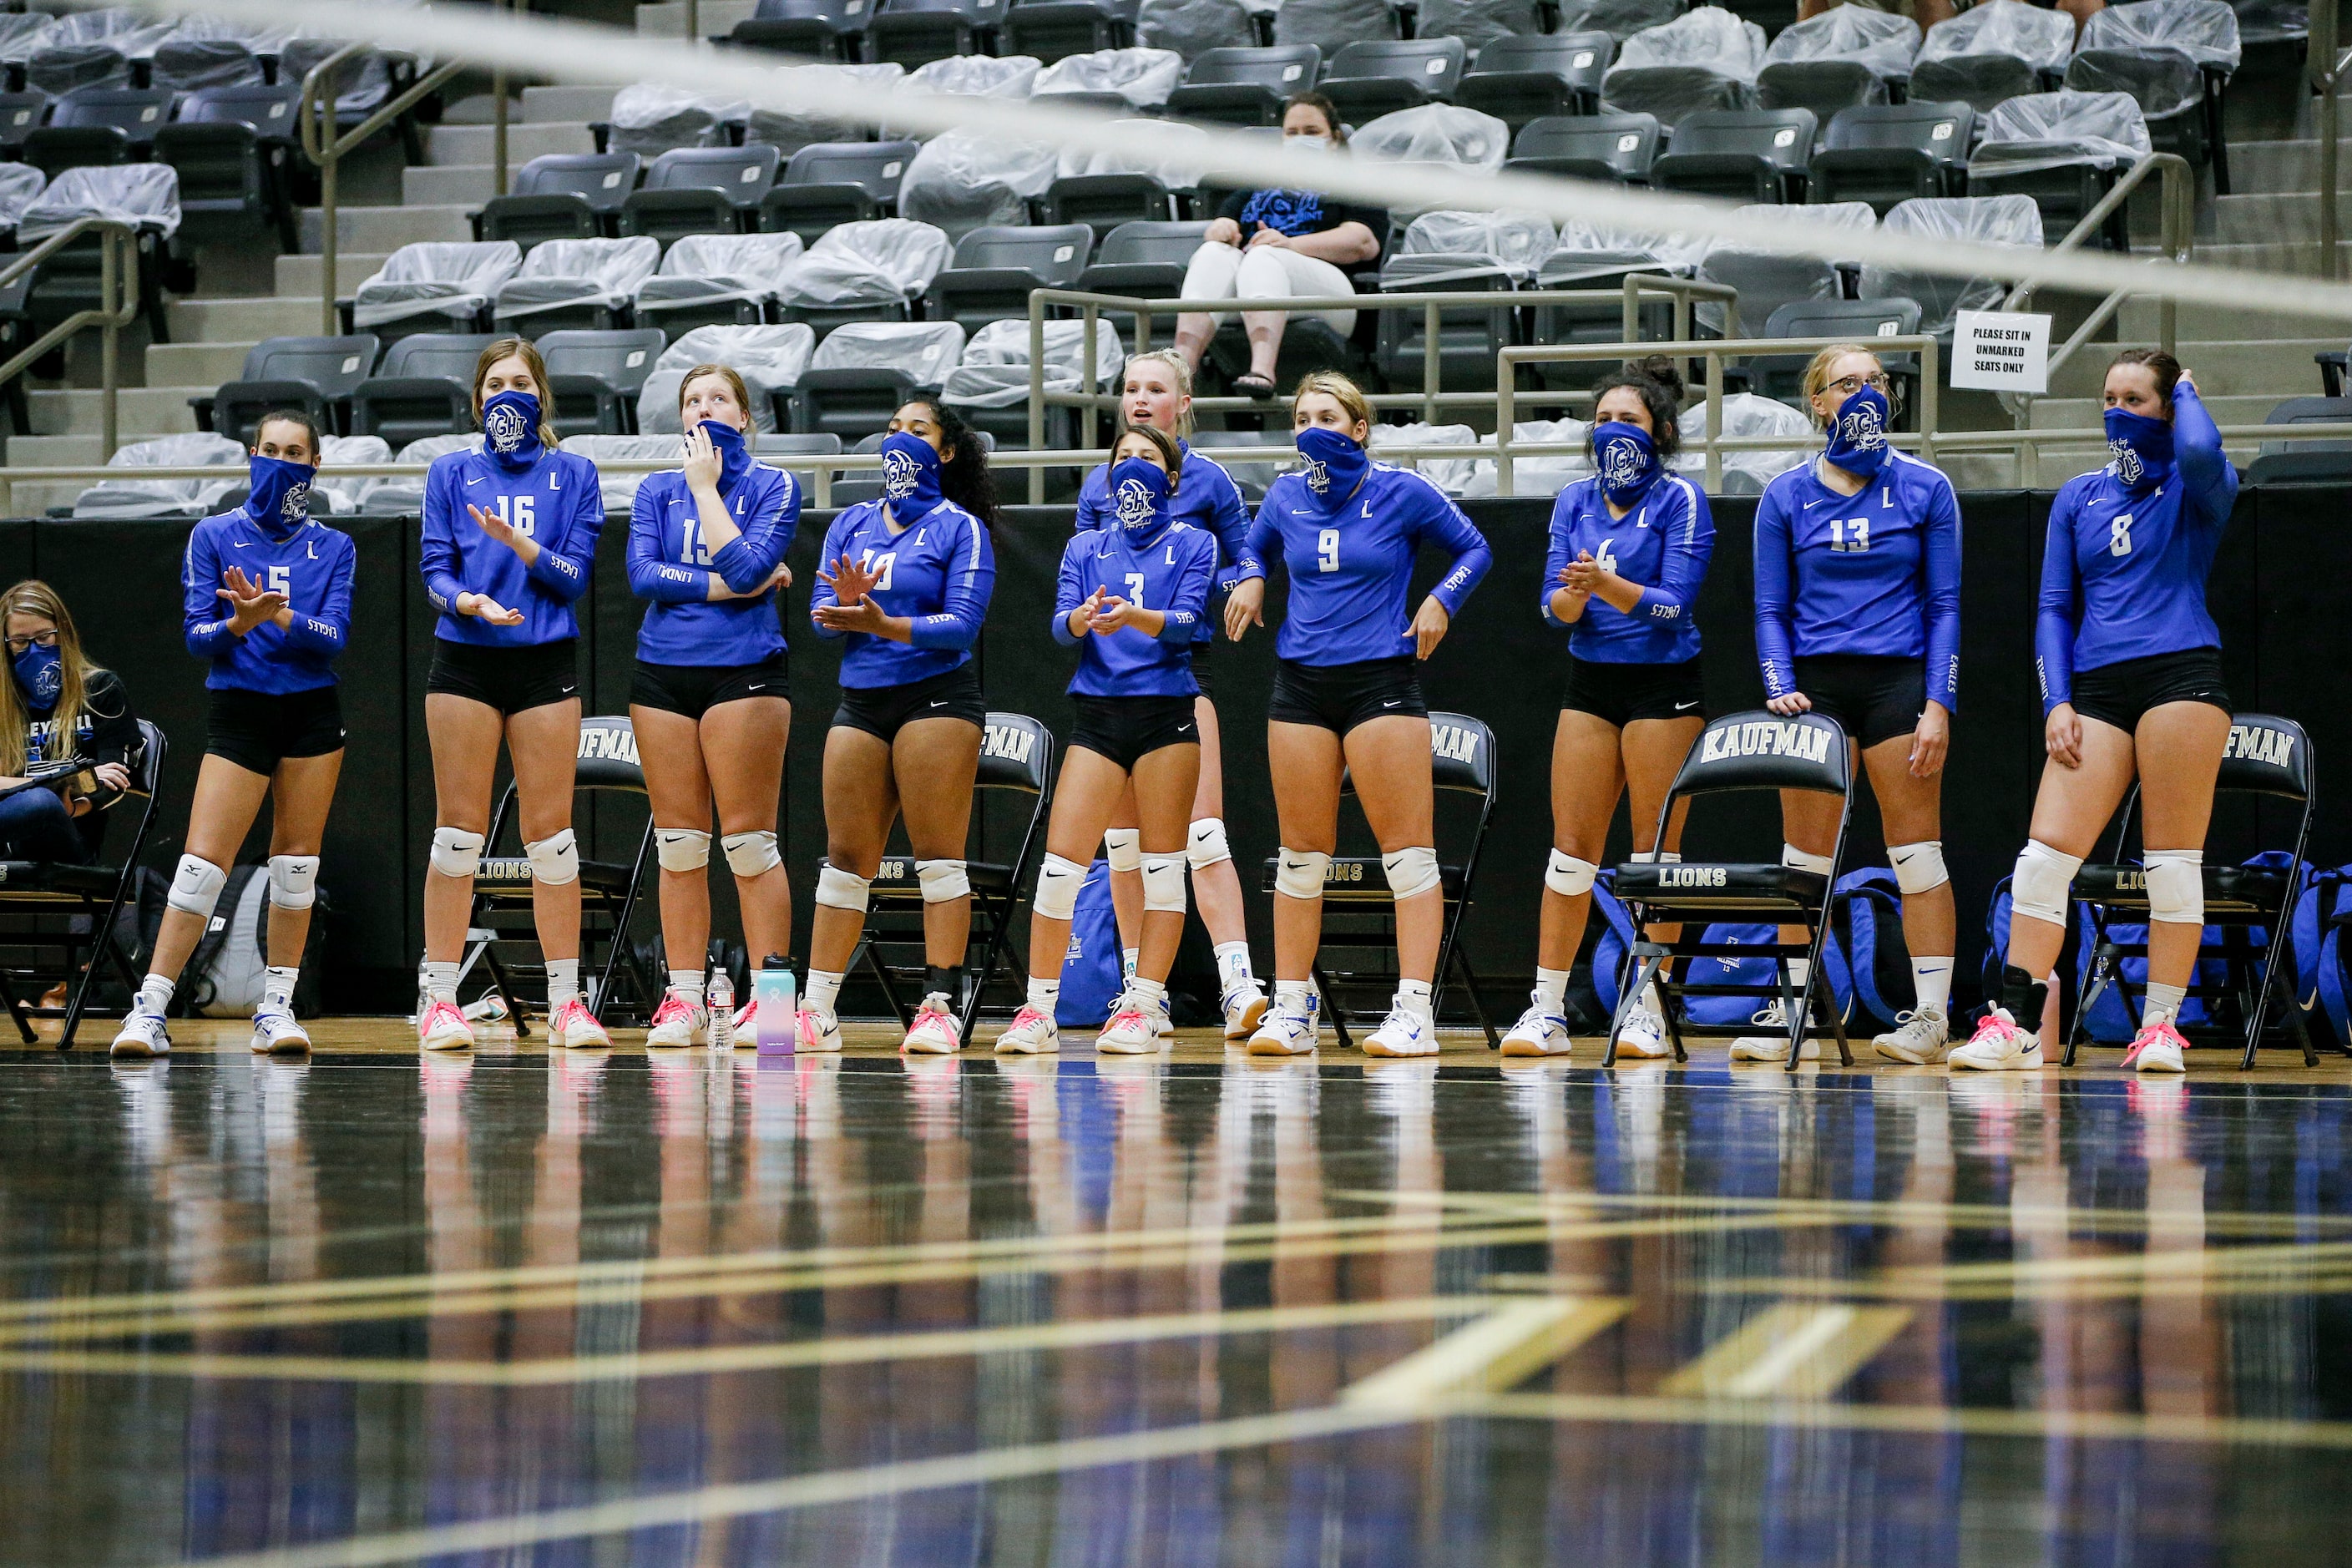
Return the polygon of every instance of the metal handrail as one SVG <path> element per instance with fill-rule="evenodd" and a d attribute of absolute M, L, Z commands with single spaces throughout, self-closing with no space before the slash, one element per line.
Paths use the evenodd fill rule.
<path fill-rule="evenodd" d="M 352 58 L 374 50 L 374 45 L 353 42 L 332 53 L 305 76 L 298 114 L 303 152 L 321 172 L 322 252 L 320 282 L 322 336 L 338 334 L 339 169 L 340 160 L 466 68 L 464 60 L 451 60 L 421 77 L 352 130 L 327 140 L 320 131 L 321 93 L 338 68 Z"/>
<path fill-rule="evenodd" d="M 0 289 L 38 267 L 45 259 L 88 233 L 100 235 L 100 308 L 74 312 L 0 365 L 0 385 L 18 376 L 37 359 L 93 324 L 101 327 L 100 382 L 103 455 L 110 460 L 119 444 L 119 333 L 136 315 L 139 306 L 136 226 L 115 219 L 88 216 L 45 237 L 29 250 L 13 258 L 0 273 Z"/>
<path fill-rule="evenodd" d="M 2339 107 L 2338 96 L 2347 65 L 2352 65 L 2352 51 L 2339 48 L 2337 12 L 2333 0 L 2324 0 L 2309 8 L 2305 53 L 2306 85 L 2319 98 L 2315 116 L 2318 137 L 2319 253 L 2318 277 L 2331 281 L 2337 277 L 2339 225 L 2337 213 Z"/>
<path fill-rule="evenodd" d="M 2179 154 L 2158 153 L 2142 156 L 2049 253 L 2075 250 L 2095 234 L 2152 174 L 2161 175 L 2159 245 L 2164 261 L 2181 264 L 2192 259 L 2194 242 L 2194 171 Z M 2052 379 L 2084 344 L 2118 311 L 2132 291 L 2118 289 L 2106 296 L 2063 345 L 2049 354 L 2044 375 Z M 2159 342 L 2166 353 L 2177 353 L 2177 303 L 2168 297 L 2159 300 Z M 2026 310 L 2041 280 L 2031 276 L 2019 281 L 2001 302 L 2000 310 L 2013 312 Z M 2032 395 L 2020 394 L 2010 400 L 2013 417 L 2021 426 L 2030 420 Z"/>

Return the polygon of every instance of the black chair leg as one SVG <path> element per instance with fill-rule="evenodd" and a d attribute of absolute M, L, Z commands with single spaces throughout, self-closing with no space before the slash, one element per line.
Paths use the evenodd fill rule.
<path fill-rule="evenodd" d="M 859 958 L 863 957 L 898 1019 L 902 1030 L 911 1028 L 913 1018 L 891 980 L 887 967 L 880 960 L 877 947 L 871 938 L 861 936 L 858 949 L 851 955 L 850 967 L 854 969 Z"/>
<path fill-rule="evenodd" d="M 7 1008 L 19 1031 L 22 1043 L 28 1046 L 36 1043 L 37 1036 L 32 1026 L 23 1003 L 13 983 L 4 971 L 0 971 L 0 1000 L 5 1000 Z"/>
<path fill-rule="evenodd" d="M 1615 1065 L 1619 1027 L 1627 1011 L 1648 985 L 1661 974 L 1667 955 L 1663 952 L 1642 954 L 1642 963 L 1630 984 L 1622 990 L 1619 1002 L 1612 1016 L 1604 1047 L 1603 1068 L 1612 1068 Z M 1669 1019 L 1669 1031 L 1678 1060 L 1685 1059 L 1679 1030 Z"/>
<path fill-rule="evenodd" d="M 1500 1037 L 1479 994 L 1476 979 L 1465 952 L 1457 946 L 1452 952 L 1452 967 L 1460 971 L 1462 985 L 1469 998 L 1474 1016 L 1485 1033 L 1490 1050 L 1499 1050 Z"/>
<path fill-rule="evenodd" d="M 1013 909 L 1013 900 L 1009 892 L 996 900 L 975 900 L 974 916 L 985 915 L 989 927 L 987 938 L 982 943 L 982 961 L 977 969 L 968 969 L 970 990 L 960 1019 L 959 1038 L 969 1045 L 971 1027 L 980 1012 L 985 988 L 1005 962 Z"/>
<path fill-rule="evenodd" d="M 503 1000 L 515 1028 L 518 1042 L 529 1037 L 528 1017 L 522 999 L 516 994 L 510 973 L 496 954 L 491 942 L 486 942 L 481 950 L 482 960 L 489 970 L 493 985 Z"/>
<path fill-rule="evenodd" d="M 1352 1048 L 1352 1043 L 1342 1009 L 1338 1001 L 1335 988 L 1319 963 L 1313 966 L 1311 972 L 1337 1035 L 1339 1047 L 1342 1049 Z"/>
<path fill-rule="evenodd" d="M 81 1017 L 87 1009 L 89 989 L 95 984 L 102 957 L 114 961 L 135 994 L 139 981 L 129 973 L 129 967 L 114 942 L 114 928 L 131 879 L 128 871 L 119 882 L 102 920 L 93 926 L 89 961 L 80 971 L 79 984 L 69 984 L 69 999 L 58 1047 L 59 1051 L 71 1050 Z"/>

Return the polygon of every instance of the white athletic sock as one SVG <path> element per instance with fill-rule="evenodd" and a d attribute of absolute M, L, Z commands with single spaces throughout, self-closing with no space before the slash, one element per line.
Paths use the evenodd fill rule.
<path fill-rule="evenodd" d="M 455 962 L 443 963 L 427 961 L 424 965 L 425 989 L 432 1000 L 455 1004 L 460 964 Z"/>
<path fill-rule="evenodd" d="M 289 967 L 270 966 L 266 969 L 262 1010 L 290 1013 L 291 995 L 299 978 L 299 966 Z"/>
<path fill-rule="evenodd" d="M 1213 949 L 1222 989 L 1228 992 L 1254 983 L 1248 943 L 1244 941 L 1219 944 Z"/>
<path fill-rule="evenodd" d="M 175 986 L 174 980 L 152 971 L 144 977 L 135 1003 L 139 1010 L 159 1016 L 166 1015 Z"/>
<path fill-rule="evenodd" d="M 1564 1012 L 1565 991 L 1570 977 L 1569 970 L 1554 970 L 1538 967 L 1536 973 L 1536 989 L 1538 999 L 1549 1014 L 1557 1016 Z"/>
<path fill-rule="evenodd" d="M 2188 992 L 2186 987 L 2150 983 L 2146 989 L 2146 999 L 2143 1016 L 2143 1026 L 2152 1026 L 2160 1023 L 2173 1023 L 2177 1018 Z"/>
<path fill-rule="evenodd" d="M 1051 1016 L 1056 1010 L 1061 984 L 1058 977 L 1047 979 L 1033 977 L 1027 981 L 1026 1005 Z"/>
<path fill-rule="evenodd" d="M 1275 992 L 1274 1005 L 1276 1010 L 1297 1016 L 1307 1016 L 1311 1011 L 1309 983 L 1306 981 L 1295 982 L 1277 980 Z"/>
<path fill-rule="evenodd" d="M 547 992 L 551 1011 L 558 1009 L 565 1003 L 580 996 L 579 971 L 580 962 L 576 957 L 571 960 L 551 960 L 546 961 Z"/>
<path fill-rule="evenodd" d="M 1139 967 L 1139 947 L 1128 947 L 1122 949 L 1122 982 L 1132 982 Z"/>
<path fill-rule="evenodd" d="M 691 1005 L 701 1006 L 705 1001 L 705 971 L 699 968 L 686 969 L 671 968 L 668 973 L 670 988 Z"/>
<path fill-rule="evenodd" d="M 1139 976 L 1128 983 L 1129 992 L 1164 1011 L 1167 998 L 1167 988 L 1164 982 L 1156 982 Z"/>
<path fill-rule="evenodd" d="M 1433 1026 L 1433 988 L 1430 983 L 1402 979 L 1396 994 L 1396 1005 L 1414 1015 L 1426 1026 Z"/>
<path fill-rule="evenodd" d="M 829 1017 L 835 1013 L 837 995 L 845 977 L 841 973 L 817 971 L 813 969 L 809 973 L 803 1005 L 805 1010 Z"/>
<path fill-rule="evenodd" d="M 1912 963 L 1917 1008 L 1923 1011 L 1933 1011 L 1948 1016 L 1948 1003 L 1956 961 L 1950 957 L 1914 958 Z"/>

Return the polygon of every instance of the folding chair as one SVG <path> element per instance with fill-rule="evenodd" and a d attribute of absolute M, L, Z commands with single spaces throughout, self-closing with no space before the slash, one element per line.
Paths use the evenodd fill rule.
<path fill-rule="evenodd" d="M 1697 1026 L 1682 1016 L 1685 995 L 1750 995 L 1780 998 L 1790 1021 L 1789 1071 L 1795 1072 L 1809 1023 L 1832 1033 L 1843 1065 L 1853 1063 L 1847 1038 L 1822 961 L 1852 807 L 1852 775 L 1847 738 L 1835 721 L 1809 712 L 1786 719 L 1759 709 L 1711 721 L 1695 742 L 1661 808 L 1658 842 L 1678 805 L 1697 797 L 1738 791 L 1807 791 L 1838 795 L 1842 805 L 1838 831 L 1827 874 L 1773 863 L 1634 862 L 1616 868 L 1614 887 L 1639 929 L 1654 923 L 1681 923 L 1685 933 L 1672 943 L 1639 938 L 1632 949 L 1638 973 L 1622 989 L 1603 1066 L 1615 1065 L 1617 1032 L 1632 1002 L 1654 982 L 1676 1061 L 1685 1061 L 1685 1035 L 1735 1036 L 1749 1032 L 1752 1025 Z M 1669 974 L 1664 966 L 1675 959 L 1761 957 L 1776 960 L 1778 984 L 1691 984 Z M 1727 918 L 1807 928 L 1807 938 L 1797 943 L 1734 944 L 1705 941 L 1706 926 Z M 1792 958 L 1808 960 L 1810 979 L 1802 1006 L 1786 966 Z"/>
<path fill-rule="evenodd" d="M 2246 1022 L 2242 1068 L 2252 1069 L 2273 1001 L 2281 1007 L 2308 1066 L 2317 1065 L 2317 1054 L 2295 995 L 2292 963 L 2274 963 L 2273 956 L 2287 952 L 2288 931 L 2315 806 L 2309 739 L 2297 722 L 2273 715 L 2236 714 L 2218 776 L 2215 791 L 2268 795 L 2299 807 L 2292 858 L 2287 868 L 2209 864 L 2203 866 L 2204 923 L 2222 930 L 2218 955 L 2227 967 L 2226 981 L 2192 983 L 2186 991 L 2192 997 L 2234 1000 Z M 2143 1002 L 2121 971 L 2123 960 L 2147 958 L 2147 942 L 2116 941 L 2108 933 L 2111 921 L 2144 924 L 2150 919 L 2145 869 L 2122 861 L 2140 798 L 2137 784 L 2121 808 L 2112 863 L 2083 866 L 2077 872 L 2074 892 L 2091 910 L 2095 944 L 2092 975 L 2068 1034 L 2063 1065 L 2073 1066 L 2091 1006 L 2110 984 L 2117 990 L 2136 1017 Z M 2208 1025 L 2180 1031 L 2193 1041 L 2221 1041 L 2234 1037 L 2227 1028 Z M 2254 928 L 2266 929 L 2268 941 L 2257 951 L 2250 936 Z M 2215 950 L 2200 942 L 2200 960 Z"/>
<path fill-rule="evenodd" d="M 1461 921 L 1472 904 L 1476 869 L 1496 806 L 1497 773 L 1493 731 L 1483 721 L 1457 712 L 1431 712 L 1433 784 L 1436 790 L 1476 797 L 1477 821 L 1461 860 L 1440 866 L 1444 918 L 1432 999 L 1433 1010 L 1443 1003 L 1449 976 L 1457 975 L 1490 1047 L 1499 1049 L 1500 1037 L 1479 996 L 1475 976 L 1458 939 Z M 1381 856 L 1333 856 L 1324 881 L 1322 933 L 1314 976 L 1343 1049 L 1351 1044 L 1339 987 L 1393 986 L 1394 974 L 1327 971 L 1321 955 L 1331 949 L 1363 948 L 1395 952 L 1395 900 L 1388 885 Z M 1274 891 L 1276 862 L 1270 858 L 1265 864 L 1265 890 Z M 1351 774 L 1342 774 L 1342 796 L 1355 793 Z"/>
<path fill-rule="evenodd" d="M 650 812 L 632 861 L 625 864 L 582 858 L 579 879 L 583 893 L 582 956 L 586 959 L 600 934 L 608 949 L 591 998 L 593 1010 L 611 1023 L 614 980 L 625 962 L 637 992 L 629 1016 L 649 1016 L 662 987 L 646 975 L 629 949 L 626 931 L 654 858 L 654 830 Z M 532 870 L 527 855 L 499 856 L 486 852 L 478 870 L 461 983 L 478 961 L 487 967 L 520 1038 L 529 1036 L 525 1007 L 514 990 L 512 972 L 495 952 L 497 943 L 531 940 Z M 631 722 L 625 716 L 583 717 L 576 762 L 575 792 L 609 792 L 646 797 L 646 787 Z M 500 800 L 486 837 L 486 850 L 494 851 L 517 806 L 517 788 L 510 783 Z"/>
<path fill-rule="evenodd" d="M 967 1043 L 988 984 L 1000 976 L 1018 989 L 1026 980 L 1010 965 L 1010 943 L 1033 851 L 1039 847 L 1050 806 L 1055 743 L 1050 731 L 1038 720 L 1012 712 L 987 712 L 975 785 L 976 791 L 1005 790 L 1034 797 L 1017 851 L 1009 863 L 967 859 L 967 875 L 971 889 L 971 924 L 966 953 L 967 995 L 960 1003 L 959 1035 Z M 911 1026 L 914 1016 L 900 994 L 898 982 L 917 983 L 923 973 L 923 904 L 914 855 L 885 854 L 871 885 L 866 925 L 848 966 L 854 969 L 862 958 L 902 1026 Z M 918 956 L 915 963 L 894 965 L 885 963 L 880 949 L 913 947 Z M 973 948 L 981 952 L 978 966 L 970 963 Z"/>
<path fill-rule="evenodd" d="M 87 1016 L 121 1016 L 121 1011 L 92 1008 L 89 993 L 107 965 L 134 995 L 143 976 L 131 968 L 137 954 L 126 954 L 114 941 L 115 924 L 132 888 L 140 858 L 154 822 L 167 743 L 162 730 L 142 719 L 141 752 L 131 760 L 131 796 L 143 800 L 128 847 L 119 862 L 79 865 L 11 860 L 0 863 L 0 920 L 26 922 L 0 936 L 0 946 L 60 951 L 69 994 L 65 1009 L 26 1004 L 14 984 L 27 972 L 0 969 L 0 993 L 25 1044 L 34 1044 L 33 1017 L 64 1017 L 58 1050 L 71 1049 L 80 1020 Z"/>

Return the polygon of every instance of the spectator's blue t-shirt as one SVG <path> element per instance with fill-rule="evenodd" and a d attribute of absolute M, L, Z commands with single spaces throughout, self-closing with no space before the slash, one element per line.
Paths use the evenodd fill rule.
<path fill-rule="evenodd" d="M 1371 232 L 1377 243 L 1385 250 L 1391 218 L 1386 209 L 1342 205 L 1317 192 L 1279 188 L 1266 188 L 1230 194 L 1219 208 L 1219 216 L 1235 221 L 1242 229 L 1242 243 L 1245 247 L 1259 226 L 1268 227 L 1291 237 L 1328 231 L 1349 222 L 1361 223 Z"/>

